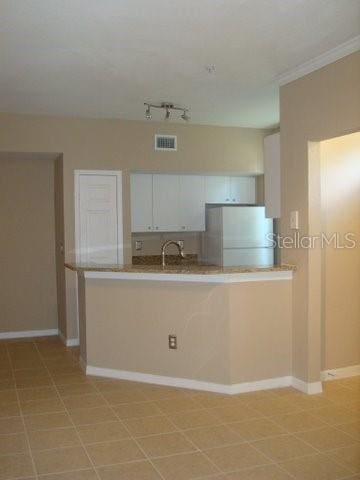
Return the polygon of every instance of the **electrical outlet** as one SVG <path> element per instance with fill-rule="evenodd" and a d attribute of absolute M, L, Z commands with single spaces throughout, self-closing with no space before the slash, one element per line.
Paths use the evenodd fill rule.
<path fill-rule="evenodd" d="M 135 245 L 135 250 L 138 251 L 142 250 L 143 242 L 140 240 L 136 240 Z"/>
<path fill-rule="evenodd" d="M 169 349 L 177 349 L 177 339 L 176 335 L 169 335 L 168 337 L 168 341 Z"/>

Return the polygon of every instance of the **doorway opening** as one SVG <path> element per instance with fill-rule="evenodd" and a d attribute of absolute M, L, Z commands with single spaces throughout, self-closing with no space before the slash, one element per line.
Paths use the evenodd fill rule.
<path fill-rule="evenodd" d="M 0 214 L 1 218 L 0 251 L 1 262 L 0 277 L 1 304 L 0 319 L 0 338 L 11 338 L 66 334 L 66 309 L 64 255 L 63 165 L 62 155 L 57 153 L 34 153 L 0 152 Z"/>
<path fill-rule="evenodd" d="M 316 235 L 320 236 L 317 246 L 309 252 L 310 267 L 309 290 L 310 328 L 318 330 L 319 362 L 322 380 L 336 379 L 360 374 L 360 198 L 360 132 L 310 144 L 309 149 L 309 230 L 311 236 Z"/>

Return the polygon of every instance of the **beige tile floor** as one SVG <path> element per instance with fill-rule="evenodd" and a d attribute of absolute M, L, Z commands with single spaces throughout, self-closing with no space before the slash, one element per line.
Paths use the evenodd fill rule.
<path fill-rule="evenodd" d="M 19 341 L 0 341 L 0 480 L 16 479 L 75 480 L 185 480 L 206 478 L 220 480 L 317 480 L 360 479 L 360 377 L 328 382 L 324 386 L 324 393 L 316 396 L 306 396 L 290 388 L 230 396 L 91 377 L 87 377 L 82 373 L 77 360 L 77 351 L 65 348 L 57 337 Z"/>

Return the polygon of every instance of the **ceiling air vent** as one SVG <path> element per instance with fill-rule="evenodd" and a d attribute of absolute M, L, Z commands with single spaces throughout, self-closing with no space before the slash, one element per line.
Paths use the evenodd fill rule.
<path fill-rule="evenodd" d="M 155 150 L 168 151 L 176 151 L 177 149 L 177 136 L 173 135 L 155 135 Z"/>

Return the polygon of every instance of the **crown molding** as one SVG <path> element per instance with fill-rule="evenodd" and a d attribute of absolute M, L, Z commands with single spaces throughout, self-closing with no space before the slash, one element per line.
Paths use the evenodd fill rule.
<path fill-rule="evenodd" d="M 277 76 L 277 81 L 281 87 L 282 86 L 306 75 L 340 59 L 350 54 L 360 50 L 360 35 L 358 35 L 336 47 L 286 72 Z"/>

